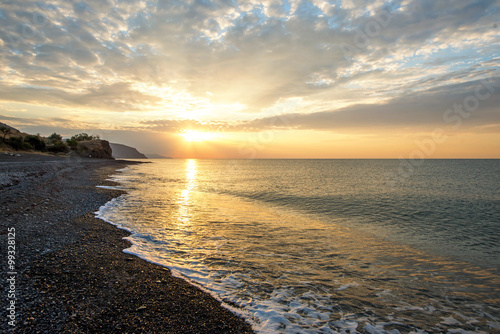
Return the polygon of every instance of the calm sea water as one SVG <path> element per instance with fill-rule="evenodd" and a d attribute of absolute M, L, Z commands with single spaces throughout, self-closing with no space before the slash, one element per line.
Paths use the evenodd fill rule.
<path fill-rule="evenodd" d="M 131 166 L 113 176 L 128 193 L 108 203 L 99 210 L 98 217 L 134 233 L 129 237 L 133 244 L 126 252 L 168 267 L 176 274 L 201 287 L 223 301 L 224 305 L 247 318 L 259 333 L 421 333 L 425 332 L 476 333 L 500 332 L 500 160 L 428 160 L 394 183 L 391 177 L 401 166 L 397 160 L 156 160 L 151 163 Z"/>

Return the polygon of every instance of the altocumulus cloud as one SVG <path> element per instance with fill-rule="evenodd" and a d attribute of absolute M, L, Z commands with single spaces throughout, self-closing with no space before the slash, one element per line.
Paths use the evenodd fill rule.
<path fill-rule="evenodd" d="M 189 113 L 202 103 L 233 109 L 233 115 L 245 114 L 246 121 L 230 126 L 231 117 L 219 120 L 216 110 L 205 118 L 226 129 L 239 130 L 265 128 L 272 117 L 268 112 L 287 99 L 301 98 L 305 103 L 285 112 L 294 115 L 289 127 L 323 129 L 377 125 L 398 125 L 438 123 L 452 98 L 463 99 L 462 95 L 453 92 L 486 77 L 496 76 L 499 67 L 500 37 L 497 26 L 500 1 L 489 0 L 324 1 L 320 0 L 305 1 L 101 1 L 3 1 L 0 6 L 0 100 L 75 108 L 88 108 L 111 112 L 130 111 L 144 113 L 146 118 L 189 118 Z M 494 94 L 474 120 L 481 125 L 499 121 L 494 106 L 498 96 Z M 168 131 L 179 128 L 180 124 L 167 120 L 159 120 L 154 124 L 142 124 L 137 127 L 152 127 Z M 193 124 L 194 127 L 207 127 L 206 123 Z"/>
<path fill-rule="evenodd" d="M 239 128 L 248 130 L 265 129 L 334 130 L 338 131 L 373 128 L 393 128 L 420 129 L 435 126 L 446 128 L 456 129 L 460 126 L 469 130 L 476 128 L 482 131 L 489 125 L 500 125 L 500 113 L 498 109 L 500 102 L 500 77 L 487 78 L 489 79 L 469 82 L 438 89 L 433 89 L 415 94 L 409 94 L 381 104 L 357 104 L 336 110 L 329 110 L 305 114 L 286 114 L 258 119 L 238 125 Z"/>

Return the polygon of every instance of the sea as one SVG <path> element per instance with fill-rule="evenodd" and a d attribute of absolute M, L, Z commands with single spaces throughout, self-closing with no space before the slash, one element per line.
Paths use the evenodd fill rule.
<path fill-rule="evenodd" d="M 408 167 L 399 160 L 198 160 L 165 159 L 119 169 L 111 178 L 125 194 L 106 203 L 95 215 L 100 218 L 130 232 L 131 247 L 123 251 L 170 269 L 172 273 L 211 294 L 229 309 L 245 318 L 260 333 L 500 333 L 500 160 L 426 160 Z"/>

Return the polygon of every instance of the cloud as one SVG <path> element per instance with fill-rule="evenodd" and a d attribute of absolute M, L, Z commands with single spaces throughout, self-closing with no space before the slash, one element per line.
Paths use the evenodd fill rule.
<path fill-rule="evenodd" d="M 200 110 L 209 110 L 211 121 L 231 121 L 245 117 L 265 119 L 268 111 L 285 99 L 302 98 L 308 108 L 297 111 L 303 121 L 324 118 L 319 111 L 343 108 L 344 112 L 336 112 L 336 124 L 350 125 L 360 116 L 359 124 L 365 124 L 364 119 L 391 124 L 439 121 L 424 108 L 413 102 L 416 93 L 439 88 L 444 96 L 462 82 L 472 82 L 497 69 L 500 55 L 500 33 L 494 26 L 500 6 L 499 1 L 483 0 L 334 1 L 306 0 L 284 2 L 271 0 L 256 1 L 196 0 L 177 2 L 166 0 L 150 1 L 28 1 L 3 1 L 0 7 L 0 100 L 65 107 L 109 111 L 143 112 L 145 119 L 190 118 Z M 360 110 L 373 103 L 378 117 L 374 119 Z M 423 104 L 438 108 L 433 94 L 428 93 Z M 378 108 L 384 102 L 389 101 L 390 112 Z M 224 113 L 217 114 L 218 106 L 225 106 Z M 342 45 L 351 47 L 348 55 Z"/>
<path fill-rule="evenodd" d="M 0 100 L 47 105 L 105 109 L 111 111 L 127 111 L 142 110 L 146 106 L 153 106 L 161 100 L 159 97 L 145 94 L 132 89 L 128 83 L 119 83 L 94 87 L 88 87 L 88 90 L 80 92 L 67 91 L 62 89 L 54 88 L 48 88 L 2 85 L 0 82 Z M 39 82 L 50 87 L 51 81 Z M 31 83 L 37 83 L 36 81 Z"/>
<path fill-rule="evenodd" d="M 151 120 L 149 121 L 141 121 L 138 127 L 149 131 L 158 132 L 169 132 L 176 133 L 181 131 L 190 130 L 198 130 L 212 132 L 221 132 L 233 129 L 234 128 L 230 123 L 221 121 L 219 122 L 203 122 L 196 120 Z"/>
<path fill-rule="evenodd" d="M 396 128 L 400 129 L 423 128 L 431 130 L 436 127 L 444 128 L 475 127 L 480 131 L 493 125 L 500 123 L 500 77 L 494 77 L 481 81 L 473 81 L 418 93 L 396 98 L 381 104 L 357 104 L 337 110 L 330 110 L 306 114 L 287 114 L 259 119 L 237 126 L 246 130 L 283 129 L 345 131 L 359 130 L 378 131 L 382 128 Z"/>
<path fill-rule="evenodd" d="M 0 120 L 16 126 L 21 128 L 25 131 L 37 133 L 52 133 L 56 129 L 65 133 L 72 130 L 95 129 L 103 128 L 102 124 L 71 119 L 69 118 L 63 118 L 55 117 L 47 118 L 21 117 L 5 115 L 0 114 Z"/>

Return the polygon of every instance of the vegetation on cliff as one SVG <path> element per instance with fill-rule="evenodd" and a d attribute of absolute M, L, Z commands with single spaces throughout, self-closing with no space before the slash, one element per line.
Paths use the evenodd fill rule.
<path fill-rule="evenodd" d="M 113 159 L 112 150 L 110 146 L 108 141 L 104 140 L 96 139 L 91 140 L 78 141 L 75 151 L 81 156 L 93 158 L 108 159 Z"/>
<path fill-rule="evenodd" d="M 0 149 L 8 151 L 18 151 L 43 152 L 61 155 L 78 155 L 84 157 L 112 159 L 112 150 L 108 141 L 102 140 L 98 136 L 81 133 L 73 136 L 65 141 L 60 134 L 54 133 L 47 137 L 40 136 L 39 134 L 35 135 L 24 133 L 4 123 L 0 123 Z"/>

